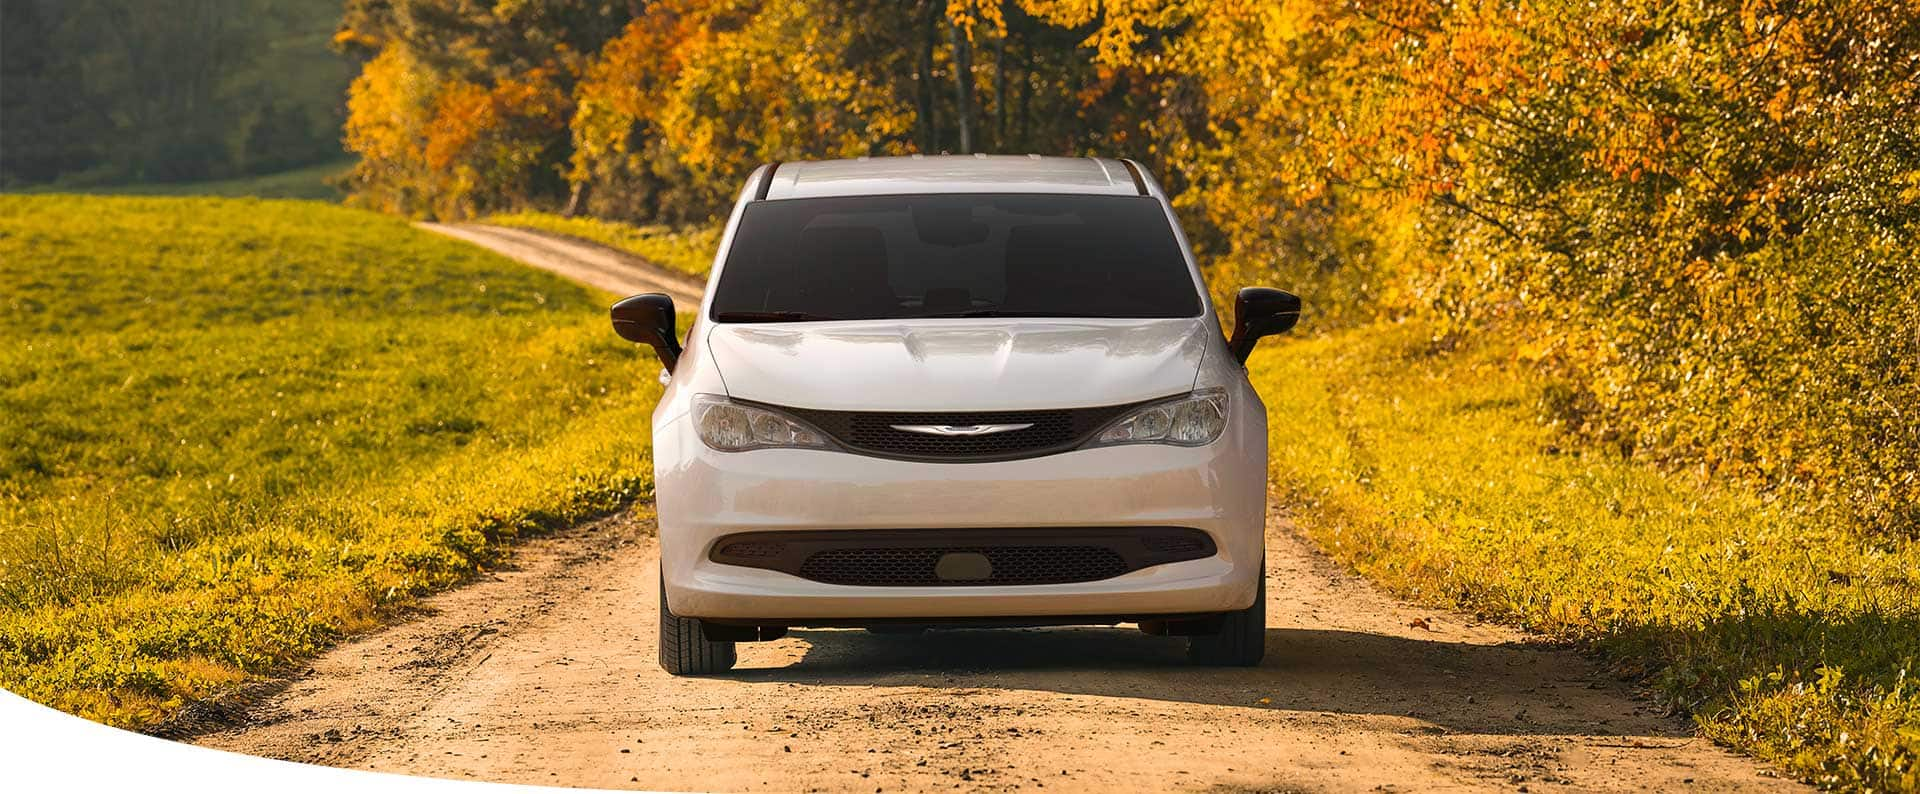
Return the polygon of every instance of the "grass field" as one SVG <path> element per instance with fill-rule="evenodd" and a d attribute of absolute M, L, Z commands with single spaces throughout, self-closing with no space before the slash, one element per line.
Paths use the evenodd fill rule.
<path fill-rule="evenodd" d="M 402 220 L 315 202 L 0 195 L 0 492 L 0 687 L 97 720 L 133 727 L 164 718 L 172 709 L 378 621 L 417 595 L 448 585 L 500 559 L 503 542 L 651 495 L 647 442 L 657 363 L 607 330 L 604 296 L 469 246 L 413 230 Z"/>
<path fill-rule="evenodd" d="M 1720 487 L 1688 472 L 1666 473 L 1604 453 L 1568 448 L 1539 419 L 1547 384 L 1527 374 L 1527 365 L 1500 347 L 1432 354 L 1419 327 L 1378 326 L 1264 349 L 1253 361 L 1255 381 L 1271 410 L 1274 478 L 1301 525 L 1329 553 L 1396 592 L 1422 601 L 1451 606 L 1597 647 L 1626 674 L 1644 677 L 1670 704 L 1695 715 L 1707 734 L 1823 785 L 1881 790 L 1920 789 L 1920 617 L 1920 542 L 1856 536 L 1818 514 Z"/>
<path fill-rule="evenodd" d="M 413 598 L 499 561 L 505 541 L 649 496 L 646 421 L 656 391 L 651 356 L 606 331 L 603 296 L 382 216 L 308 202 L 0 196 L 0 544 L 0 686 L 97 719 L 132 726 L 378 621 Z M 1539 419 L 1551 386 L 1496 343 L 1437 354 L 1418 326 L 1383 325 L 1265 347 L 1253 360 L 1254 380 L 1269 404 L 1275 481 L 1300 524 L 1330 554 L 1401 595 L 1479 613 L 1592 647 L 1698 720 L 1707 734 L 1826 785 L 1900 790 L 1920 787 L 1920 543 L 1854 535 L 1818 512 L 1565 443 Z M 589 237 L 552 216 L 514 216 L 526 225 Z"/>
<path fill-rule="evenodd" d="M 29 195 L 68 193 L 95 195 L 151 196 L 200 196 L 237 198 L 300 199 L 339 202 L 344 194 L 327 181 L 348 172 L 352 166 L 352 161 L 344 160 L 319 164 L 273 174 L 220 181 L 83 186 L 56 184 L 30 188 L 19 192 Z"/>
<path fill-rule="evenodd" d="M 530 211 L 495 215 L 483 219 L 486 223 L 544 231 L 576 237 L 632 253 L 668 268 L 699 276 L 709 272 L 723 229 L 717 224 L 677 228 L 661 225 L 641 226 L 586 217 L 567 218 L 555 214 Z"/>

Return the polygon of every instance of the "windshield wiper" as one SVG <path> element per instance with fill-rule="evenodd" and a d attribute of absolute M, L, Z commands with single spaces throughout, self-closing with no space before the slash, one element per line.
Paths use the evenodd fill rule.
<path fill-rule="evenodd" d="M 745 323 L 766 322 L 832 321 L 840 318 L 799 311 L 720 311 L 714 313 L 714 319 L 719 322 L 741 322 Z"/>
<path fill-rule="evenodd" d="M 896 317 L 875 317 L 866 319 L 925 319 L 948 318 L 1099 318 L 1103 315 L 1042 311 L 1012 311 L 993 308 L 984 308 L 964 311 L 929 313 Z M 826 321 L 846 320 L 850 318 L 830 316 L 801 311 L 718 311 L 713 314 L 716 321 L 726 323 L 795 322 Z"/>
<path fill-rule="evenodd" d="M 994 308 L 984 308 L 964 311 L 929 313 L 909 316 L 902 319 L 953 318 L 1085 318 L 1098 317 L 1098 315 L 1080 314 L 1064 312 L 1034 311 L 1012 311 Z"/>

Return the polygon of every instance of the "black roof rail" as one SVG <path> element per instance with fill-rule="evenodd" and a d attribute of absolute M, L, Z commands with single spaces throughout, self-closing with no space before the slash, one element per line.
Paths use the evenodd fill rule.
<path fill-rule="evenodd" d="M 779 160 L 769 164 L 765 174 L 756 189 L 755 198 L 756 201 L 765 200 L 769 192 L 772 179 L 780 164 Z"/>
<path fill-rule="evenodd" d="M 1140 195 L 1144 196 L 1151 195 L 1138 166 L 1131 159 L 1121 159 L 1120 162 L 1125 166 L 1135 185 Z"/>

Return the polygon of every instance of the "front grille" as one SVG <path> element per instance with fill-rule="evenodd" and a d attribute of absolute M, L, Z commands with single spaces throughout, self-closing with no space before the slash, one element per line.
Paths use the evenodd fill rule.
<path fill-rule="evenodd" d="M 1086 408 L 985 412 L 860 412 L 781 408 L 822 431 L 849 450 L 873 456 L 900 459 L 949 462 L 987 462 L 1040 456 L 1076 448 L 1095 432 L 1137 404 Z M 931 425 L 960 426 L 1016 423 L 1030 427 L 980 436 L 945 436 L 899 430 L 895 426 Z"/>
<path fill-rule="evenodd" d="M 1075 527 L 1067 528 L 863 530 L 742 533 L 717 540 L 709 556 L 714 562 L 782 571 L 827 584 L 894 587 L 913 586 L 1034 585 L 1098 581 L 1156 565 L 1208 557 L 1217 552 L 1212 538 L 1201 530 L 1179 527 Z"/>

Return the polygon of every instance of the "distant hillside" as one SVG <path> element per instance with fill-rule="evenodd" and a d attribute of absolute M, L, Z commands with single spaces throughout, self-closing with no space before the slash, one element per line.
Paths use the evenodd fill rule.
<path fill-rule="evenodd" d="M 0 8 L 0 188 L 50 184 L 73 188 L 133 183 L 167 183 L 236 178 L 282 171 L 339 159 L 345 91 L 357 66 L 328 47 L 340 13 L 340 4 L 307 0 L 178 0 L 164 4 L 130 0 L 10 0 Z"/>

